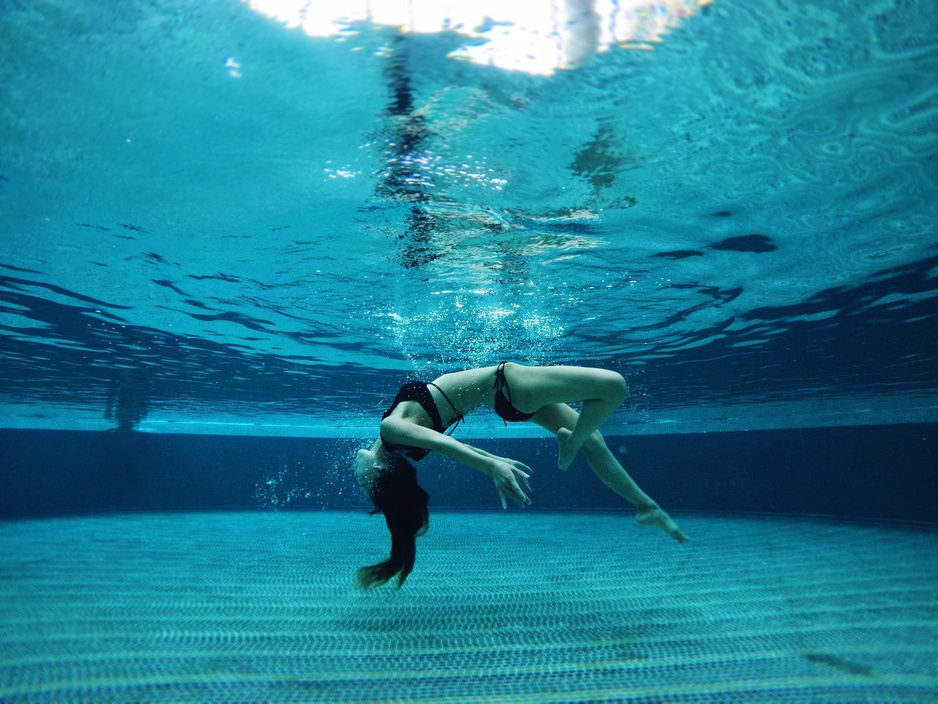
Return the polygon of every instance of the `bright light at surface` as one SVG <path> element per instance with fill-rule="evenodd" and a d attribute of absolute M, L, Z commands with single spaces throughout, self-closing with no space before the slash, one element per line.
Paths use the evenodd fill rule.
<path fill-rule="evenodd" d="M 472 40 L 450 54 L 452 58 L 548 76 L 557 69 L 580 66 L 593 55 L 614 46 L 648 49 L 671 29 L 712 0 L 573 0 L 534 3 L 529 0 L 463 0 L 459 3 L 440 0 L 243 0 L 254 10 L 283 22 L 289 27 L 297 27 L 313 37 L 349 36 L 355 23 L 367 22 L 376 25 L 398 27 L 404 32 L 421 33 L 456 32 Z"/>

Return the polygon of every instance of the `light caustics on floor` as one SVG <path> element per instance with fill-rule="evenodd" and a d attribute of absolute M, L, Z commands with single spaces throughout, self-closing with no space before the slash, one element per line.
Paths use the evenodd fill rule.
<path fill-rule="evenodd" d="M 691 542 L 680 545 L 634 524 L 626 514 L 436 513 L 429 533 L 419 541 L 417 569 L 402 591 L 387 587 L 365 594 L 353 585 L 354 568 L 384 556 L 388 542 L 381 517 L 329 512 L 153 515 L 69 518 L 4 523 L 0 528 L 0 700 L 7 702 L 329 701 L 502 702 L 639 701 L 938 702 L 938 533 L 893 527 L 855 526 L 790 519 L 681 517 Z"/>

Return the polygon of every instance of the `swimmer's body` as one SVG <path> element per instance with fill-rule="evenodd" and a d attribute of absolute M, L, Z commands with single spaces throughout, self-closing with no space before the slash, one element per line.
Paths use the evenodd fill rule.
<path fill-rule="evenodd" d="M 434 451 L 491 476 L 504 508 L 509 498 L 521 506 L 530 505 L 528 481 L 532 470 L 520 462 L 500 457 L 461 442 L 444 432 L 478 407 L 490 406 L 507 422 L 534 422 L 554 434 L 558 442 L 558 466 L 565 471 L 581 452 L 592 469 L 605 484 L 636 507 L 638 523 L 662 530 L 681 543 L 687 539 L 667 513 L 638 487 L 606 445 L 598 429 L 627 396 L 627 384 L 619 373 L 603 369 L 566 366 L 530 367 L 504 361 L 498 365 L 446 374 L 429 383 L 412 381 L 404 385 L 381 420 L 379 439 L 370 449 L 360 449 L 355 461 L 358 483 L 385 517 L 392 535 L 391 560 L 358 571 L 358 581 L 365 587 L 381 585 L 397 574 L 400 587 L 413 567 L 416 536 L 425 531 L 428 522 L 427 495 L 416 482 L 416 472 L 407 459 L 417 461 Z M 579 414 L 567 404 L 583 402 Z"/>

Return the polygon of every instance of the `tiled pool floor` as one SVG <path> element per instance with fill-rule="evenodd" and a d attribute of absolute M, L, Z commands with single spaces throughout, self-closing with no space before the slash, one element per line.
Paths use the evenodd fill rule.
<path fill-rule="evenodd" d="M 804 520 L 681 516 L 679 523 L 692 540 L 683 546 L 635 524 L 627 514 L 553 514 L 512 511 L 501 513 L 433 513 L 429 533 L 418 540 L 417 567 L 402 591 L 389 586 L 367 593 L 354 586 L 354 570 L 384 558 L 389 544 L 382 517 L 348 512 L 171 514 L 49 519 L 0 523 L 0 701 L 7 702 L 563 702 L 938 702 L 938 533 Z"/>

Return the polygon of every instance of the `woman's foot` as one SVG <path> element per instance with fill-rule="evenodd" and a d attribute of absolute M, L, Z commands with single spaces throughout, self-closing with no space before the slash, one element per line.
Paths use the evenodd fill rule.
<path fill-rule="evenodd" d="M 561 428 L 557 434 L 557 438 L 559 446 L 558 467 L 565 472 L 572 463 L 579 451 L 580 447 L 575 447 L 569 442 L 573 432 L 565 428 Z"/>
<path fill-rule="evenodd" d="M 677 526 L 666 512 L 656 505 L 651 506 L 639 509 L 636 518 L 637 522 L 641 525 L 661 530 L 665 532 L 680 543 L 686 542 L 688 538 Z"/>

